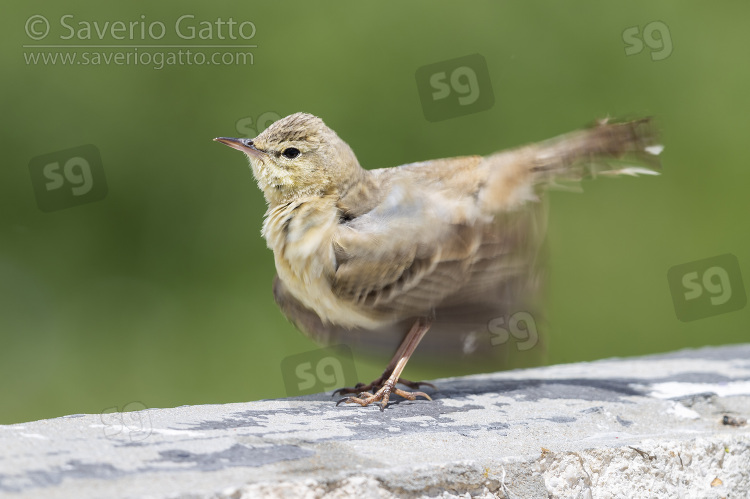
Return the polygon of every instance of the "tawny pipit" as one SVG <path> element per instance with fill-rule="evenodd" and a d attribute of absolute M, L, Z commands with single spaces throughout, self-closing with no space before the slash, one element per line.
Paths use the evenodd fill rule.
<path fill-rule="evenodd" d="M 489 155 L 439 159 L 370 171 L 362 169 L 352 149 L 317 117 L 299 112 L 279 120 L 253 139 L 221 138 L 214 139 L 245 153 L 269 206 L 262 232 L 274 254 L 277 275 L 273 286 L 275 299 L 285 315 L 302 331 L 320 340 L 382 334 L 396 329 L 406 336 L 381 377 L 369 384 L 339 390 L 343 393 L 360 393 L 338 401 L 366 405 L 379 400 L 383 410 L 392 392 L 411 400 L 428 394 L 397 389 L 397 382 L 416 389 L 421 385 L 400 378 L 406 363 L 429 329 L 451 333 L 483 323 L 486 330 L 488 319 L 513 311 L 523 295 L 535 286 L 536 239 L 532 206 L 538 201 L 538 188 L 565 180 L 577 180 L 586 175 L 655 173 L 649 169 L 631 166 L 633 161 L 656 168 L 661 147 L 655 144 L 649 119 L 618 123 L 598 122 L 594 127 L 571 133 L 551 140 Z"/>

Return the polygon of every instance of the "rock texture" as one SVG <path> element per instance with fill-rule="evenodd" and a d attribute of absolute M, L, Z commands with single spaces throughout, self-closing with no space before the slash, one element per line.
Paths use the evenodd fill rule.
<path fill-rule="evenodd" d="M 572 497 L 610 498 L 625 497 L 747 497 L 750 493 L 750 427 L 743 421 L 750 416 L 750 345 L 736 345 L 636 358 L 607 360 L 441 380 L 433 401 L 400 401 L 382 413 L 375 407 L 335 406 L 329 394 L 224 405 L 193 406 L 96 415 L 78 415 L 0 427 L 0 496 L 46 498 L 131 498 L 372 497 L 462 496 L 523 498 Z"/>

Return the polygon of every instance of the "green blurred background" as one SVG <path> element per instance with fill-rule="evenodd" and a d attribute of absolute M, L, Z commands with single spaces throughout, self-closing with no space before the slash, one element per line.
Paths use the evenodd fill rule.
<path fill-rule="evenodd" d="M 259 233 L 266 204 L 242 155 L 210 140 L 217 136 L 238 136 L 237 129 L 260 117 L 304 111 L 319 115 L 352 146 L 364 167 L 383 167 L 432 158 L 487 153 L 576 129 L 602 116 L 656 115 L 665 145 L 662 176 L 586 181 L 584 194 L 550 193 L 547 319 L 550 326 L 544 362 L 559 363 L 749 341 L 750 308 L 683 323 L 675 315 L 666 274 L 671 266 L 727 253 L 735 254 L 750 279 L 748 127 L 750 74 L 748 63 L 750 3 L 658 2 L 414 2 L 239 3 L 220 0 L 200 5 L 159 5 L 143 2 L 106 6 L 90 1 L 5 6 L 1 21 L 3 164 L 0 185 L 0 424 L 78 413 L 96 413 L 137 401 L 148 407 L 243 401 L 286 396 L 280 368 L 283 358 L 317 348 L 283 318 L 272 299 L 273 259 Z M 30 44 L 124 44 L 108 35 L 102 40 L 60 40 L 60 16 L 73 15 L 67 22 L 162 21 L 169 31 L 159 44 L 228 44 L 242 40 L 183 40 L 174 35 L 173 22 L 183 14 L 195 15 L 195 22 L 231 18 L 255 23 L 253 64 L 172 66 L 27 64 Z M 421 66 L 476 53 L 485 56 L 496 101 L 490 110 L 433 123 L 424 119 L 414 73 Z M 90 143 L 100 150 L 109 193 L 100 201 L 45 213 L 37 205 L 27 166 L 33 157 Z M 666 59 L 655 38 L 637 54 L 626 55 L 625 30 L 641 32 L 653 21 L 664 22 L 672 48 Z M 416 355 L 405 372 L 410 379 L 427 379 L 472 371 L 464 363 L 433 365 Z M 46 41 L 31 41 L 23 28 L 31 15 L 43 15 L 53 27 Z M 365 382 L 381 373 L 383 359 L 356 358 L 359 377 Z"/>

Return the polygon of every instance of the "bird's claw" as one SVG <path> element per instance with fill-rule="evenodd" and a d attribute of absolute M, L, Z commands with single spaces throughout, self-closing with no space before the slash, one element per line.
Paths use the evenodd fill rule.
<path fill-rule="evenodd" d="M 361 382 L 357 383 L 354 387 L 343 387 L 336 390 L 332 392 L 332 397 L 339 394 L 358 393 L 361 395 L 361 393 L 365 393 L 375 388 L 380 388 L 382 385 L 382 381 L 378 380 L 366 385 Z M 380 381 L 380 384 L 376 384 L 377 381 Z"/>
<path fill-rule="evenodd" d="M 371 403 L 379 401 L 381 413 L 388 404 L 391 393 L 394 393 L 408 400 L 415 400 L 419 396 L 423 397 L 431 401 L 431 397 L 427 394 L 423 392 L 410 392 L 396 388 L 391 383 L 387 383 L 373 394 L 366 391 L 362 392 L 356 397 L 351 396 L 342 398 L 336 402 L 337 406 L 342 403 L 355 403 L 364 407 L 370 405 Z"/>
<path fill-rule="evenodd" d="M 369 384 L 365 384 L 360 382 L 353 387 L 342 387 L 332 392 L 332 396 L 343 394 L 358 393 L 360 397 L 365 393 L 375 390 L 376 391 L 382 388 L 386 382 L 382 376 Z M 413 389 L 418 389 L 425 385 L 437 391 L 437 387 L 431 383 L 423 381 L 414 382 L 400 377 L 395 384 L 401 384 Z"/>

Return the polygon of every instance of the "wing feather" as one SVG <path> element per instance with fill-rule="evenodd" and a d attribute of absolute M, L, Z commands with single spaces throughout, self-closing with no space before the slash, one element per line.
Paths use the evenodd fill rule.
<path fill-rule="evenodd" d="M 475 300 L 483 294 L 492 292 L 506 274 L 511 275 L 527 271 L 529 257 L 519 252 L 528 248 L 528 214 L 521 211 L 507 216 L 499 217 L 481 213 L 473 192 L 457 194 L 436 183 L 416 182 L 413 172 L 400 178 L 391 179 L 384 199 L 372 210 L 341 225 L 333 241 L 337 267 L 331 288 L 338 297 L 371 309 L 373 314 L 396 319 L 434 313 L 444 303 L 456 304 L 468 300 Z M 482 185 L 477 181 L 473 187 L 478 191 Z"/>

